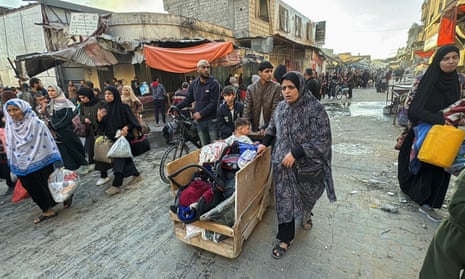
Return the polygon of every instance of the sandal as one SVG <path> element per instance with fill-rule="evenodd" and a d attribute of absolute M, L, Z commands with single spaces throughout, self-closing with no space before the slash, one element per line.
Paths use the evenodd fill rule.
<path fill-rule="evenodd" d="M 282 241 L 275 245 L 272 251 L 272 257 L 275 259 L 280 259 L 286 252 L 289 248 L 293 242 L 294 241 L 288 242 L 290 243 Z M 280 245 L 285 244 L 288 246 L 285 248 Z"/>
<path fill-rule="evenodd" d="M 63 206 L 65 209 L 71 207 L 73 200 L 73 195 L 75 194 L 71 195 L 68 199 L 63 202 Z"/>
<path fill-rule="evenodd" d="M 33 221 L 35 223 L 33 224 L 38 224 L 46 220 L 57 216 L 59 214 L 56 212 L 52 213 L 54 214 L 48 215 L 43 215 L 43 214 L 38 217 L 38 218 Z"/>

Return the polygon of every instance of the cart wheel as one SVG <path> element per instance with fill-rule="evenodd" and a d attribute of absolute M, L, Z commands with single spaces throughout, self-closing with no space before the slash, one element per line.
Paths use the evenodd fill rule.
<path fill-rule="evenodd" d="M 185 155 L 189 153 L 189 147 L 184 143 L 181 149 L 178 144 L 170 145 L 163 154 L 161 158 L 159 169 L 159 172 L 161 180 L 165 183 L 169 184 L 169 181 L 167 172 L 166 168 L 167 164 L 175 160 L 180 158 Z"/>

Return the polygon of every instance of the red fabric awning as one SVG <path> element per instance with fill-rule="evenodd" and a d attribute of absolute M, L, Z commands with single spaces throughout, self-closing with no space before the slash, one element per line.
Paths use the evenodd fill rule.
<path fill-rule="evenodd" d="M 233 51 L 233 46 L 232 42 L 212 42 L 192 47 L 180 48 L 167 48 L 155 47 L 147 45 L 144 45 L 144 54 L 147 65 L 153 68 L 168 72 L 179 73 L 186 73 L 194 71 L 197 69 L 197 62 L 202 59 L 206 59 L 211 63 L 217 59 L 225 56 Z"/>
<path fill-rule="evenodd" d="M 437 46 L 441 46 L 455 43 L 455 34 L 456 36 L 455 30 L 456 24 L 457 8 L 458 7 L 454 6 L 449 9 L 445 10 L 441 18 L 437 42 Z"/>

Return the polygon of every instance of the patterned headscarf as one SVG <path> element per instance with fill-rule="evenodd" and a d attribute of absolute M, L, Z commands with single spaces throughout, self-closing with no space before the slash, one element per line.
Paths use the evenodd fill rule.
<path fill-rule="evenodd" d="M 24 118 L 20 121 L 13 120 L 9 114 L 5 113 L 6 121 L 5 127 L 6 135 L 6 150 L 8 162 L 11 172 L 19 176 L 24 176 L 62 159 L 57 146 L 49 130 L 43 121 L 40 120 L 32 109 L 29 103 L 18 98 L 14 98 L 7 101 L 3 108 L 6 112 L 9 105 L 15 106 L 23 112 Z"/>

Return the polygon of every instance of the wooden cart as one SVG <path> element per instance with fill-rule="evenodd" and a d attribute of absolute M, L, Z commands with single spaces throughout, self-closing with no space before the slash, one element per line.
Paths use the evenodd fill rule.
<path fill-rule="evenodd" d="M 218 243 L 209 240 L 205 240 L 199 235 L 187 240 L 185 239 L 186 233 L 185 223 L 181 222 L 176 214 L 170 211 L 170 218 L 173 220 L 176 237 L 187 244 L 195 246 L 216 254 L 229 258 L 236 258 L 240 253 L 244 242 L 250 235 L 255 227 L 261 220 L 270 202 L 272 196 L 271 191 L 272 185 L 271 162 L 271 150 L 269 147 L 265 153 L 259 156 L 245 166 L 236 173 L 235 217 L 235 223 L 232 228 L 218 223 L 203 221 L 196 221 L 192 225 L 227 236 L 226 239 Z M 183 167 L 189 164 L 198 164 L 200 151 L 199 149 L 168 164 L 167 167 L 168 175 L 172 174 Z M 188 183 L 196 169 L 189 169 L 176 176 L 176 181 L 182 185 Z M 171 187 L 174 197 L 178 187 L 171 182 Z"/>

